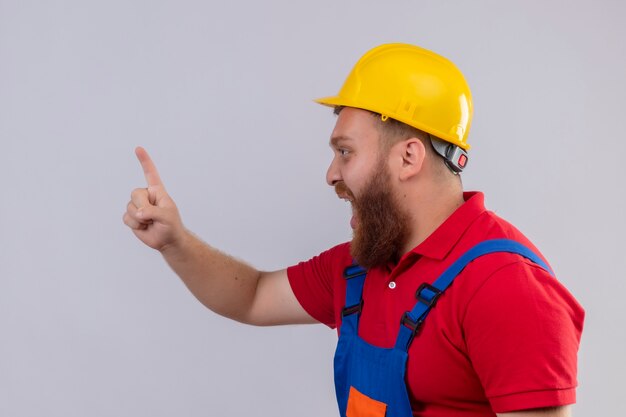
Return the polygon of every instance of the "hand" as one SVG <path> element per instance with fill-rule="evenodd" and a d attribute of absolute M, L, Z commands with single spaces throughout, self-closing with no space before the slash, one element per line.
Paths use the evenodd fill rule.
<path fill-rule="evenodd" d="M 143 169 L 148 188 L 136 188 L 131 194 L 131 200 L 127 206 L 127 210 L 123 217 L 124 222 L 143 243 L 152 248 L 163 252 L 166 248 L 174 246 L 183 240 L 185 232 L 177 207 L 174 202 L 166 192 L 155 165 L 145 150 L 141 147 L 136 147 L 135 153 Z"/>

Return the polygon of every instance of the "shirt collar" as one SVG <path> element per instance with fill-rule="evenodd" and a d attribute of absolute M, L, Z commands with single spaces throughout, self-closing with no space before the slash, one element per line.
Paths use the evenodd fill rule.
<path fill-rule="evenodd" d="M 462 205 L 451 215 L 432 233 L 420 244 L 411 251 L 413 253 L 438 260 L 443 260 L 459 240 L 464 233 L 477 217 L 486 211 L 484 204 L 484 194 L 480 192 L 464 192 L 463 197 L 466 202 Z"/>

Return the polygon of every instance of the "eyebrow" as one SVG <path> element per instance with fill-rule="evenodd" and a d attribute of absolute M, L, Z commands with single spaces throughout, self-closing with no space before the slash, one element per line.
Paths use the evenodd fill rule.
<path fill-rule="evenodd" d="M 332 136 L 329 142 L 329 146 L 333 147 L 337 147 L 341 141 L 352 141 L 353 139 L 347 136 L 341 135 L 337 135 L 339 136 Z"/>

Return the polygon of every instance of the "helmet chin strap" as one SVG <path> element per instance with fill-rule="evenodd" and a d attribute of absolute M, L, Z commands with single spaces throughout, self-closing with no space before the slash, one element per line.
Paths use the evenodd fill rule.
<path fill-rule="evenodd" d="M 446 165 L 455 175 L 460 174 L 466 166 L 468 161 L 468 155 L 466 151 L 456 145 L 449 143 L 429 134 L 430 141 L 435 151 L 443 158 Z"/>

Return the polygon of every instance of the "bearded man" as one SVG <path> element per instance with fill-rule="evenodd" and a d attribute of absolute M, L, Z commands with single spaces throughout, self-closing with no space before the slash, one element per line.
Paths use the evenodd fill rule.
<path fill-rule="evenodd" d="M 376 47 L 360 59 L 338 95 L 318 101 L 334 108 L 338 118 L 329 143 L 334 154 L 326 179 L 340 197 L 352 203 L 353 241 L 336 246 L 305 262 L 278 271 L 266 272 L 257 270 L 205 244 L 184 228 L 176 206 L 165 190 L 153 162 L 141 147 L 136 151 L 149 187 L 134 190 L 123 219 L 141 241 L 162 253 L 168 263 L 201 302 L 215 312 L 238 321 L 255 325 L 322 323 L 340 332 L 335 359 L 335 385 L 341 417 L 478 416 L 569 416 L 575 399 L 577 354 L 584 317 L 583 309 L 554 276 L 546 260 L 528 239 L 512 225 L 485 209 L 481 192 L 463 192 L 460 174 L 467 164 L 467 139 L 472 113 L 471 95 L 463 76 L 450 61 L 430 51 L 412 45 L 393 44 Z"/>

